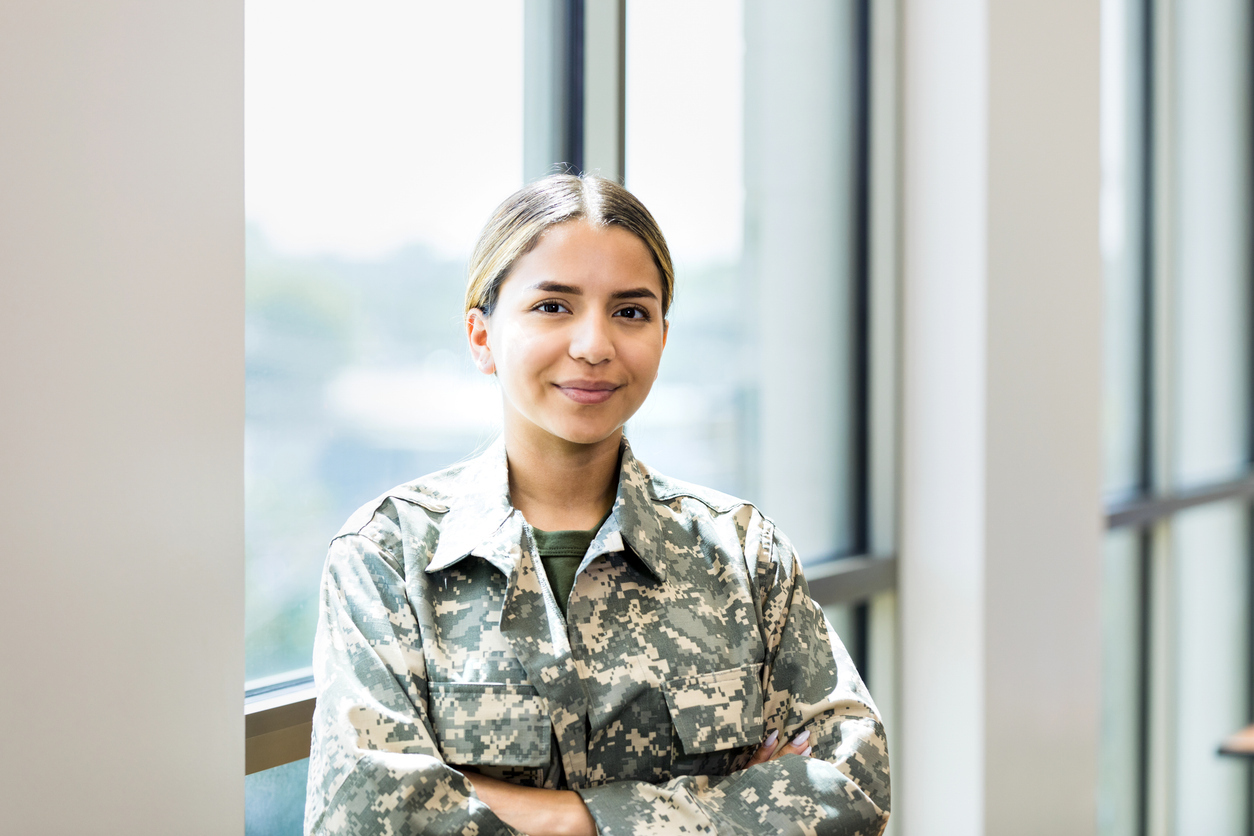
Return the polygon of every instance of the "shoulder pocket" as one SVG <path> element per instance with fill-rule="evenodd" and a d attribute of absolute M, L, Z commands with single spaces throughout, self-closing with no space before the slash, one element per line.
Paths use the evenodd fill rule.
<path fill-rule="evenodd" d="M 445 763 L 466 765 L 479 764 L 526 766 L 541 766 L 550 763 L 551 722 L 533 686 L 519 684 L 431 682 L 430 701 L 432 720 Z"/>
<path fill-rule="evenodd" d="M 673 724 L 681 740 L 685 756 L 741 747 L 760 742 L 764 730 L 762 693 L 759 679 L 762 665 L 758 663 L 725 670 L 676 678 L 666 682 L 664 688 Z"/>

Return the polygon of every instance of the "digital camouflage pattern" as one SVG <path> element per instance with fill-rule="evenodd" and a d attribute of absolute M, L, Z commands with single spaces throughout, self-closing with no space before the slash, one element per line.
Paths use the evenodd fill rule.
<path fill-rule="evenodd" d="M 500 440 L 479 458 L 402 486 L 360 509 L 332 542 L 323 577 L 314 659 L 317 694 L 305 820 L 307 834 L 515 834 L 480 801 L 460 771 L 470 770 L 526 785 L 579 791 L 603 834 L 880 834 L 889 814 L 887 745 L 877 712 L 843 646 L 808 594 L 794 550 L 770 519 L 740 500 L 652 473 L 624 445 L 616 502 L 581 563 L 564 620 L 546 581 L 528 524 L 509 502 L 505 451 Z M 789 756 L 737 772 L 770 729 L 788 737 L 809 728 L 813 757 Z"/>

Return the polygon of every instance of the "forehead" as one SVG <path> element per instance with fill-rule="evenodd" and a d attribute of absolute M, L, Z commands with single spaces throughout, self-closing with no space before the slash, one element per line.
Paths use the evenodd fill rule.
<path fill-rule="evenodd" d="M 647 287 L 661 295 L 661 274 L 647 245 L 633 233 L 617 225 L 596 225 L 580 220 L 555 225 L 544 232 L 534 247 L 517 260 L 501 287 L 501 292 L 524 290 L 535 281 L 557 281 L 594 291 L 600 286 L 615 287 L 624 284 Z"/>

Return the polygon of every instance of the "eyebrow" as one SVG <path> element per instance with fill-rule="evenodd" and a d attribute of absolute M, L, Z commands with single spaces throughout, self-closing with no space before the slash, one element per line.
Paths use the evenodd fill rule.
<path fill-rule="evenodd" d="M 548 281 L 542 281 L 533 285 L 531 289 L 557 293 L 562 293 L 572 295 L 582 295 L 582 290 L 574 286 Z M 648 288 L 636 288 L 612 293 L 610 298 L 619 299 L 631 299 L 646 298 L 657 299 L 657 295 Z"/>

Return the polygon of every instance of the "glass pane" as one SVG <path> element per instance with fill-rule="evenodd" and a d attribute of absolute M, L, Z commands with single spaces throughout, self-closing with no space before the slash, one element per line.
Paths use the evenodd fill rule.
<path fill-rule="evenodd" d="M 299 836 L 303 831 L 303 818 L 309 763 L 308 758 L 247 776 L 245 780 L 246 804 L 246 836 Z"/>
<path fill-rule="evenodd" d="M 863 648 L 862 621 L 859 617 L 859 606 L 855 604 L 831 604 L 822 606 L 822 611 L 844 646 L 865 682 L 869 682 L 866 658 L 861 658 Z"/>
<path fill-rule="evenodd" d="M 1108 501 L 1132 495 L 1139 487 L 1142 464 L 1139 453 L 1143 429 L 1140 408 L 1144 376 L 1141 345 L 1143 335 L 1144 239 L 1143 229 L 1144 195 L 1142 169 L 1145 153 L 1142 50 L 1144 4 L 1127 0 L 1102 0 L 1101 203 L 1101 237 L 1104 285 L 1104 396 L 1105 488 Z"/>
<path fill-rule="evenodd" d="M 1222 739 L 1250 723 L 1250 590 L 1247 509 L 1237 502 L 1206 506 L 1180 514 L 1173 523 L 1177 618 L 1175 729 L 1173 773 L 1175 833 L 1181 836 L 1246 836 L 1249 763 L 1216 754 Z"/>
<path fill-rule="evenodd" d="M 1142 759 L 1140 742 L 1142 653 L 1141 630 L 1142 609 L 1141 598 L 1142 575 L 1138 532 L 1118 530 L 1107 535 L 1103 557 L 1101 597 L 1102 629 L 1102 679 L 1098 798 L 1098 831 L 1101 836 L 1138 836 L 1140 769 Z"/>
<path fill-rule="evenodd" d="M 1181 487 L 1241 476 L 1247 463 L 1250 390 L 1250 268 L 1251 98 L 1249 50 L 1250 5 L 1242 0 L 1220 0 L 1211 3 L 1175 5 L 1176 91 L 1173 101 L 1174 193 L 1176 292 L 1176 403 L 1177 425 L 1175 478 Z"/>
<path fill-rule="evenodd" d="M 668 347 L 654 397 L 628 429 L 643 459 L 664 472 L 752 499 L 781 524 L 805 559 L 849 551 L 853 541 L 854 320 L 853 316 L 855 71 L 854 2 L 777 5 L 758 0 L 730 3 L 720 0 L 633 0 L 628 7 L 626 182 L 655 213 L 674 250 L 677 270 L 676 301 Z"/>
<path fill-rule="evenodd" d="M 246 9 L 247 419 L 246 428 L 247 676 L 251 680 L 309 666 L 316 611 L 316 590 L 327 542 L 356 507 L 390 487 L 456 461 L 493 434 L 500 410 L 493 385 L 471 368 L 459 316 L 468 252 L 489 211 L 522 183 L 522 5 L 511 0 L 471 4 L 380 0 L 366 4 L 313 4 L 275 0 L 249 0 Z"/>
<path fill-rule="evenodd" d="M 749 490 L 748 437 L 752 377 L 745 369 L 753 345 L 745 341 L 748 321 L 741 274 L 743 200 L 742 165 L 742 21 L 739 4 L 712 0 L 635 0 L 627 5 L 625 182 L 653 213 L 668 240 L 676 268 L 676 293 L 660 375 L 647 402 L 627 428 L 639 458 L 669 475 L 742 496 Z"/>

